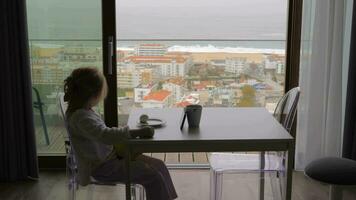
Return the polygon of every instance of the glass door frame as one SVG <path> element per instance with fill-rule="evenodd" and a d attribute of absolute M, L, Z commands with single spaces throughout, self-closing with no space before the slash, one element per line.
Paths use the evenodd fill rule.
<path fill-rule="evenodd" d="M 117 90 L 116 88 L 117 84 L 116 65 L 116 10 L 115 0 L 97 0 L 101 2 L 101 12 L 102 34 L 102 55 L 103 59 L 102 63 L 104 76 L 106 77 L 108 86 L 108 94 L 104 102 L 104 119 L 107 126 L 112 127 L 118 126 Z M 63 153 L 63 155 L 38 155 L 38 163 L 40 169 L 66 169 L 66 157 Z"/>
<path fill-rule="evenodd" d="M 116 23 L 116 0 L 101 0 L 102 24 L 102 39 L 103 71 L 108 83 L 108 95 L 104 102 L 104 117 L 106 125 L 110 127 L 118 126 L 117 87 L 117 75 L 116 44 L 117 40 Z M 288 0 L 288 16 L 286 50 L 286 59 L 285 88 L 285 92 L 294 87 L 298 86 L 299 78 L 299 70 L 300 48 L 301 34 L 302 6 L 303 0 Z M 38 156 L 40 169 L 65 169 L 65 155 L 60 156 Z M 295 127 L 291 134 L 295 137 Z"/>
<path fill-rule="evenodd" d="M 108 83 L 108 94 L 104 102 L 104 116 L 105 122 L 108 127 L 113 127 L 118 126 L 118 119 L 117 96 L 117 84 L 116 47 L 116 1 L 114 0 L 101 0 L 102 4 L 102 31 L 103 65 L 103 71 Z"/>

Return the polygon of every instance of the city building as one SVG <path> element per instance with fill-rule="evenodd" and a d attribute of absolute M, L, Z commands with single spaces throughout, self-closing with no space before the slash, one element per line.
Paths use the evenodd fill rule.
<path fill-rule="evenodd" d="M 162 86 L 164 90 L 168 90 L 168 91 L 172 92 L 172 98 L 173 98 L 175 102 L 179 102 L 183 96 L 184 94 L 184 93 L 188 90 L 184 88 L 183 85 L 177 84 L 178 83 L 166 82 L 168 83 L 164 83 Z"/>
<path fill-rule="evenodd" d="M 57 64 L 58 65 L 32 65 L 31 73 L 32 79 L 33 84 L 54 85 L 63 85 L 63 80 L 67 78 L 70 74 L 72 72 L 72 68 L 61 66 Z"/>
<path fill-rule="evenodd" d="M 90 48 L 83 46 L 81 47 L 70 47 L 64 48 L 60 55 L 60 60 L 64 62 L 90 62 L 88 63 L 100 61 L 102 60 L 102 50 L 99 48 Z"/>
<path fill-rule="evenodd" d="M 225 68 L 225 72 L 228 72 L 237 74 L 241 74 L 244 70 L 246 68 L 247 62 L 246 58 L 227 58 L 226 61 Z"/>
<path fill-rule="evenodd" d="M 117 87 L 120 88 L 134 88 L 140 84 L 140 81 L 141 79 L 139 71 L 135 70 L 124 70 L 122 69 L 118 71 L 117 76 Z"/>
<path fill-rule="evenodd" d="M 121 69 L 125 69 L 148 68 L 155 68 L 157 69 L 160 76 L 168 77 L 185 76 L 188 71 L 190 66 L 189 62 L 187 62 L 187 59 L 181 56 L 130 56 L 125 58 L 118 61 L 118 68 Z"/>
<path fill-rule="evenodd" d="M 211 61 L 210 59 L 210 64 L 214 66 L 219 67 L 225 68 L 226 66 L 226 60 L 224 59 L 212 59 Z"/>
<path fill-rule="evenodd" d="M 144 97 L 148 95 L 152 90 L 156 88 L 156 85 L 152 83 L 148 84 L 141 84 L 134 88 L 134 102 L 137 103 L 142 103 L 144 101 Z"/>
<path fill-rule="evenodd" d="M 166 54 L 167 52 L 167 47 L 165 45 L 159 44 L 139 44 L 135 49 L 135 51 L 136 55 L 141 56 L 162 56 Z"/>

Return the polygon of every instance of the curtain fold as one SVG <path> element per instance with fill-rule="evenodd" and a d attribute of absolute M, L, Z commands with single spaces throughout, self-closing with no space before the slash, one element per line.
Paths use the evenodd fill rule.
<path fill-rule="evenodd" d="M 340 156 L 341 152 L 342 122 L 342 75 L 343 53 L 343 36 L 345 12 L 345 0 L 304 0 L 303 5 L 302 35 L 300 73 L 300 82 L 301 93 L 298 111 L 298 120 L 296 142 L 296 170 L 302 170 L 311 161 L 324 156 Z"/>
<path fill-rule="evenodd" d="M 27 33 L 26 10 L 25 0 L 2 0 L 0 3 L 0 63 L 1 70 L 0 75 L 0 181 L 7 181 L 24 180 L 30 178 L 38 178 L 38 169 L 33 120 L 32 100 L 30 72 L 29 53 Z"/>
<path fill-rule="evenodd" d="M 346 105 L 345 120 L 344 129 L 343 150 L 343 157 L 349 158 L 355 160 L 356 160 L 356 11 L 356 5 L 354 1 L 353 7 L 353 11 L 351 37 L 349 65 L 348 81 L 347 88 Z"/>

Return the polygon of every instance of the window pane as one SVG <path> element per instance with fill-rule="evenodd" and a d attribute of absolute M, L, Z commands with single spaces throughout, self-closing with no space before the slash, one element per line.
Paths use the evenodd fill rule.
<path fill-rule="evenodd" d="M 31 62 L 32 81 L 33 91 L 34 113 L 37 145 L 39 155 L 53 155 L 64 154 L 64 137 L 65 131 L 58 107 L 58 95 L 63 92 L 63 80 L 70 74 L 73 69 L 80 67 L 95 67 L 102 70 L 101 25 L 101 8 L 100 0 L 74 0 L 70 1 L 50 0 L 27 0 L 27 7 Z M 99 105 L 97 109 L 101 114 L 103 111 L 103 106 Z"/>
<path fill-rule="evenodd" d="M 240 39 L 259 40 L 285 40 L 286 36 L 287 12 L 287 0 L 117 0 L 117 22 L 118 38 L 123 39 L 216 39 L 231 39 L 242 40 Z"/>
<path fill-rule="evenodd" d="M 221 1 L 205 0 L 182 1 L 164 0 L 147 1 L 143 0 L 117 0 L 117 33 L 118 43 L 117 56 L 118 60 L 117 65 L 118 104 L 121 123 L 125 123 L 131 108 L 147 108 L 184 107 L 191 104 L 198 104 L 208 107 L 265 107 L 272 113 L 277 102 L 284 92 L 285 70 L 285 55 L 288 0 L 225 0 Z"/>

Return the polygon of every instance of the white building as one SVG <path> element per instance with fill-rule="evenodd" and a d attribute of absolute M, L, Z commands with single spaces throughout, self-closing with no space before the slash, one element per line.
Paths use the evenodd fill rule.
<path fill-rule="evenodd" d="M 118 88 L 134 88 L 140 84 L 141 76 L 140 72 L 136 70 L 119 70 L 117 74 L 117 84 Z"/>
<path fill-rule="evenodd" d="M 167 52 L 167 47 L 165 45 L 159 44 L 139 44 L 135 49 L 135 51 L 136 55 L 141 56 L 164 56 Z"/>
<path fill-rule="evenodd" d="M 190 65 L 186 58 L 179 56 L 173 55 L 175 56 L 131 56 L 123 59 L 118 62 L 118 68 L 121 69 L 125 69 L 150 68 L 155 68 L 157 69 L 160 76 L 167 77 L 175 77 L 179 76 L 183 77 L 188 72 Z"/>
<path fill-rule="evenodd" d="M 226 58 L 225 71 L 227 72 L 239 74 L 242 73 L 245 68 L 247 63 L 246 58 L 228 58 L 227 60 Z"/>
<path fill-rule="evenodd" d="M 139 85 L 135 88 L 134 89 L 134 102 L 137 103 L 142 103 L 144 101 L 144 97 L 148 95 L 156 86 L 157 85 L 151 84 L 147 84 L 145 85 L 141 84 Z"/>
<path fill-rule="evenodd" d="M 277 61 L 272 61 L 268 59 L 265 59 L 264 62 L 264 68 L 268 70 L 275 70 L 277 69 L 277 65 L 278 65 Z"/>
<path fill-rule="evenodd" d="M 210 60 L 210 64 L 214 66 L 219 67 L 225 68 L 226 66 L 226 60 L 224 59 L 212 59 L 214 60 Z"/>
<path fill-rule="evenodd" d="M 172 94 L 172 99 L 176 102 L 182 101 L 181 100 L 184 95 L 184 94 L 187 90 L 181 85 L 170 82 L 169 82 L 162 84 L 163 89 L 166 90 L 170 91 Z"/>
<path fill-rule="evenodd" d="M 277 74 L 284 74 L 285 72 L 285 65 L 282 63 L 278 63 L 277 66 Z"/>

